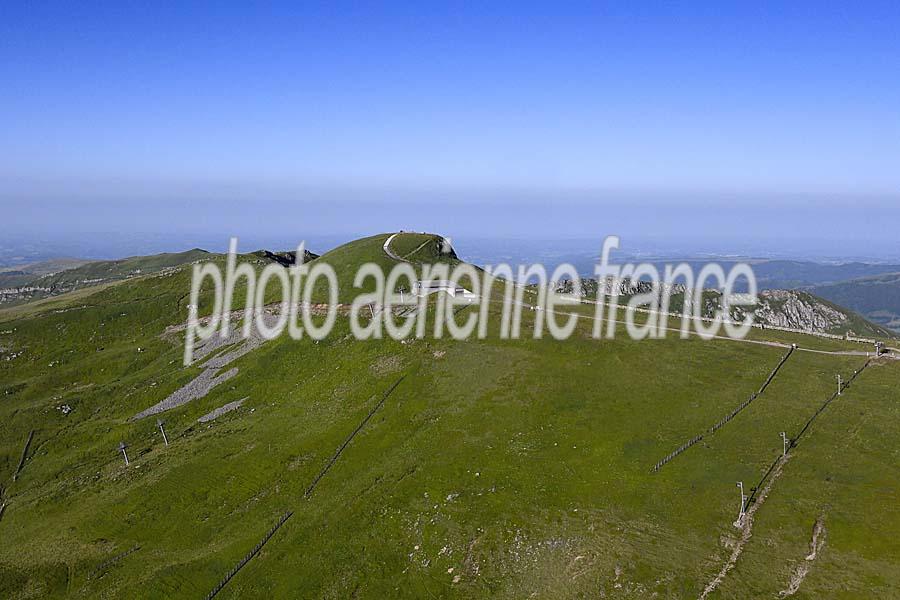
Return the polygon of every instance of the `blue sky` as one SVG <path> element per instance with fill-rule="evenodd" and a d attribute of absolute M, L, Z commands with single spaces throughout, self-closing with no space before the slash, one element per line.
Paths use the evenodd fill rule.
<path fill-rule="evenodd" d="M 362 232 L 371 226 L 391 229 L 390 206 L 402 206 L 408 228 L 439 228 L 450 221 L 463 232 L 489 234 L 495 230 L 466 207 L 485 206 L 498 220 L 511 209 L 520 211 L 501 232 L 561 235 L 617 233 L 608 220 L 625 206 L 648 215 L 648 231 L 663 235 L 743 232 L 763 238 L 792 233 L 818 239 L 839 234 L 850 240 L 889 235 L 900 227 L 900 11 L 897 4 L 791 3 L 710 4 L 706 6 L 625 3 L 556 7 L 546 3 L 473 8 L 462 4 L 416 8 L 286 3 L 258 10 L 212 2 L 178 9 L 127 3 L 84 5 L 5 3 L 0 10 L 0 202 L 7 216 L 5 228 L 41 231 L 120 230 L 245 233 L 311 228 Z M 563 207 L 576 217 L 547 219 L 540 214 Z M 450 211 L 473 213 L 444 221 Z"/>

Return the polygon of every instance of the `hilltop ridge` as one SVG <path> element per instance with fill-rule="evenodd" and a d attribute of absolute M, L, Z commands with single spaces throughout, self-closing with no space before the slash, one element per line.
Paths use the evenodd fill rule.
<path fill-rule="evenodd" d="M 219 588 L 227 595 L 266 597 L 392 597 L 451 596 L 554 597 L 562 588 L 577 596 L 698 597 L 741 543 L 746 555 L 717 584 L 725 597 L 738 597 L 750 584 L 759 596 L 773 597 L 790 585 L 793 565 L 807 555 L 812 524 L 823 521 L 829 545 L 804 582 L 803 592 L 824 597 L 837 579 L 849 595 L 888 595 L 900 587 L 892 536 L 898 525 L 891 489 L 899 471 L 893 455 L 899 433 L 894 396 L 900 361 L 868 356 L 860 344 L 775 330 L 754 330 L 745 341 L 667 338 L 636 341 L 624 334 L 601 340 L 591 337 L 591 307 L 574 304 L 560 310 L 584 316 L 569 339 L 502 339 L 496 318 L 484 337 L 355 340 L 344 313 L 325 339 L 240 337 L 239 312 L 226 336 L 214 336 L 197 348 L 197 361 L 186 368 L 181 361 L 192 269 L 186 264 L 60 295 L 39 312 L 30 304 L 4 309 L 0 322 L 0 596 L 82 597 L 202 597 Z M 383 250 L 390 233 L 348 243 L 310 262 L 330 260 L 345 282 L 361 263 L 398 264 Z M 737 480 L 766 492 L 750 501 L 756 528 L 735 530 Z M 415 259 L 443 239 L 409 237 L 389 246 L 397 256 Z M 783 452 L 782 430 L 791 438 L 790 457 L 767 482 L 770 464 Z M 279 263 L 263 252 L 240 255 L 257 269 Z M 207 288 L 198 304 L 204 318 L 214 303 Z M 833 403 L 837 374 L 847 383 Z"/>

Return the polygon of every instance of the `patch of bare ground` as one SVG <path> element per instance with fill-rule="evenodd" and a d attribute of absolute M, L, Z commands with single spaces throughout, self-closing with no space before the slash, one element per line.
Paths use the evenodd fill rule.
<path fill-rule="evenodd" d="M 239 400 L 231 402 L 219 407 L 208 413 L 198 418 L 198 422 L 205 423 L 212 421 L 222 415 L 237 409 L 241 407 L 241 406 L 248 397 L 246 397 Z"/>
<path fill-rule="evenodd" d="M 391 374 L 400 371 L 402 367 L 402 362 L 399 356 L 384 356 L 375 360 L 370 366 L 370 370 L 373 375 L 380 376 Z"/>
<path fill-rule="evenodd" d="M 461 573 L 455 576 L 452 581 L 454 584 L 459 583 L 461 578 L 463 575 L 470 579 L 477 577 L 480 571 L 480 567 L 475 557 L 474 550 L 481 536 L 477 536 L 472 538 L 468 545 L 462 566 Z"/>
<path fill-rule="evenodd" d="M 234 361 L 261 346 L 267 341 L 255 327 L 251 327 L 250 335 L 244 339 L 241 330 L 241 324 L 235 323 L 228 331 L 225 337 L 216 334 L 197 343 L 193 354 L 200 360 L 213 354 L 219 349 L 231 345 L 231 349 L 226 350 L 209 358 L 203 365 L 203 370 L 199 375 L 158 403 L 134 415 L 130 420 L 137 420 L 181 406 L 193 400 L 205 397 L 214 387 L 236 375 L 238 371 L 237 366 L 220 373 L 222 369 Z M 276 313 L 267 309 L 261 314 L 267 327 L 273 327 L 278 317 Z"/>
<path fill-rule="evenodd" d="M 799 589 L 802 583 L 809 571 L 813 563 L 824 545 L 827 532 L 824 525 L 824 516 L 820 516 L 816 521 L 814 526 L 810 543 L 810 553 L 806 556 L 804 561 L 796 568 L 791 577 L 787 588 L 779 593 L 779 597 L 786 597 L 794 595 Z"/>
<path fill-rule="evenodd" d="M 719 572 L 706 586 L 700 595 L 698 600 L 703 600 L 720 586 L 729 571 L 734 568 L 746 544 L 752 536 L 752 529 L 755 513 L 765 501 L 772 487 L 781 475 L 783 467 L 791 455 L 785 455 L 780 458 L 764 486 L 757 496 L 756 500 L 747 510 L 741 521 L 735 524 L 740 527 L 740 533 L 737 539 L 731 542 L 731 554 Z"/>

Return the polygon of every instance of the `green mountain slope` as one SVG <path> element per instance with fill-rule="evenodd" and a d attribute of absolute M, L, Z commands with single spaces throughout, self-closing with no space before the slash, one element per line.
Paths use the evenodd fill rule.
<path fill-rule="evenodd" d="M 900 265 L 853 262 L 841 264 L 823 264 L 806 261 L 778 260 L 753 261 L 754 271 L 761 289 L 782 289 L 814 286 L 840 282 L 848 280 L 894 272 L 898 271 Z"/>
<path fill-rule="evenodd" d="M 768 327 L 778 327 L 801 331 L 834 335 L 847 335 L 869 338 L 896 338 L 896 332 L 867 319 L 861 315 L 838 304 L 803 290 L 782 290 L 775 289 L 760 291 L 757 297 L 758 304 L 754 311 L 755 323 Z M 722 293 L 715 290 L 703 290 L 702 316 L 711 317 L 722 307 Z M 651 289 L 649 282 L 639 282 L 635 289 L 630 280 L 620 280 L 618 284 L 620 303 L 626 303 L 634 293 L 649 293 Z M 684 286 L 675 284 L 670 295 L 669 312 L 681 314 L 684 309 L 685 296 Z M 596 301 L 598 288 L 597 280 L 587 279 L 582 282 L 582 297 L 591 301 Z M 566 293 L 572 293 L 572 282 L 564 281 L 557 284 L 556 289 Z M 734 309 L 731 316 L 736 320 L 743 320 L 743 309 Z M 607 296 L 612 292 L 611 284 L 606 287 Z M 876 304 L 884 301 L 872 299 Z"/>
<path fill-rule="evenodd" d="M 773 331 L 752 331 L 754 342 L 800 343 L 762 395 L 714 434 L 707 430 L 756 391 L 788 349 L 759 343 L 667 339 L 632 342 L 621 328 L 613 341 L 590 338 L 592 306 L 565 309 L 583 316 L 571 340 L 499 340 L 496 313 L 486 340 L 354 341 L 344 317 L 325 341 L 279 339 L 264 343 L 221 368 L 238 372 L 203 395 L 164 413 L 167 447 L 153 417 L 133 421 L 132 417 L 198 377 L 205 363 L 181 367 L 182 337 L 191 269 L 187 266 L 0 312 L 0 597 L 204 597 L 289 511 L 293 514 L 223 589 L 219 597 L 651 597 L 696 597 L 726 563 L 742 533 L 734 527 L 739 480 L 751 491 L 782 451 L 781 430 L 799 438 L 765 498 L 756 498 L 752 536 L 715 593 L 721 598 L 773 597 L 788 587 L 799 565 L 809 565 L 800 591 L 810 597 L 892 597 L 900 590 L 898 537 L 900 405 L 894 400 L 900 362 L 876 360 L 804 430 L 810 418 L 834 390 L 836 372 L 848 378 L 867 362 L 864 355 L 805 352 L 809 350 L 860 352 L 861 345 Z M 379 255 L 387 236 L 374 236 L 322 256 L 345 270 Z M 806 562 L 814 524 L 821 519 L 828 534 L 817 559 Z M 656 473 L 650 468 L 699 432 L 707 435 Z M 204 424 L 196 419 L 239 399 L 241 407 Z M 212 361 L 236 346 L 211 351 Z M 129 467 L 117 447 L 126 441 Z M 334 454 L 362 426 L 336 459 Z"/>
<path fill-rule="evenodd" d="M 198 249 L 193 249 L 185 252 L 133 257 L 110 261 L 73 261 L 61 263 L 54 261 L 49 265 L 59 265 L 59 269 L 46 274 L 49 267 L 39 265 L 31 271 L 24 271 L 16 277 L 0 273 L 0 304 L 10 305 L 63 294 L 74 290 L 158 272 L 195 261 L 209 259 L 211 253 Z"/>
<path fill-rule="evenodd" d="M 132 257 L 113 261 L 85 261 L 73 259 L 40 263 L 24 271 L 0 273 L 0 304 L 12 305 L 55 296 L 76 290 L 170 270 L 183 265 L 201 261 L 222 259 L 224 255 L 211 253 L 201 249 L 193 249 L 185 252 Z M 294 263 L 296 252 L 273 252 L 266 250 L 260 250 L 249 254 L 255 261 L 267 264 L 273 262 L 287 267 Z M 304 259 L 307 263 L 319 256 L 307 250 Z"/>
<path fill-rule="evenodd" d="M 62 258 L 0 269 L 0 290 L 25 285 L 41 277 L 82 266 L 93 261 L 88 260 L 69 258 Z"/>
<path fill-rule="evenodd" d="M 445 253 L 440 251 L 443 237 L 433 234 L 407 233 L 390 234 L 384 233 L 352 241 L 327 252 L 317 259 L 309 263 L 310 268 L 319 263 L 326 263 L 334 269 L 337 277 L 340 302 L 349 303 L 356 295 L 373 291 L 376 283 L 370 278 L 366 279 L 360 287 L 354 287 L 354 280 L 358 269 L 362 264 L 371 263 L 379 266 L 386 275 L 394 266 L 402 262 L 410 263 L 417 275 L 421 275 L 422 264 L 446 263 L 451 267 L 460 262 L 455 253 L 451 250 Z M 315 287 L 314 299 L 318 301 L 327 301 L 327 283 L 320 279 Z M 390 249 L 400 260 L 394 258 L 385 252 L 384 245 L 392 235 Z M 410 285 L 404 281 L 403 285 L 408 289 Z"/>
<path fill-rule="evenodd" d="M 858 279 L 812 288 L 814 293 L 833 302 L 850 308 L 863 315 L 868 319 L 884 327 L 900 333 L 900 272 Z"/>

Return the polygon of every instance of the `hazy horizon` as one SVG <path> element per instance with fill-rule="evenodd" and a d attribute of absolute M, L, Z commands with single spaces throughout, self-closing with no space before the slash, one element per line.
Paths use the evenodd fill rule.
<path fill-rule="evenodd" d="M 845 7 L 795 3 L 771 13 L 751 7 L 572 6 L 548 20 L 542 7 L 521 5 L 515 15 L 491 8 L 371 9 L 356 7 L 275 5 L 266 13 L 248 14 L 235 7 L 174 9 L 117 5 L 86 9 L 60 6 L 7 7 L 0 28 L 0 72 L 6 93 L 0 97 L 4 134 L 0 140 L 0 236 L 79 240 L 97 232 L 222 241 L 233 235 L 265 242 L 405 229 L 438 231 L 456 238 L 596 239 L 613 233 L 640 245 L 671 246 L 673 251 L 881 260 L 900 258 L 900 137 L 900 81 L 895 75 L 900 43 L 892 28 L 900 13 L 894 4 L 870 5 L 848 16 Z"/>

